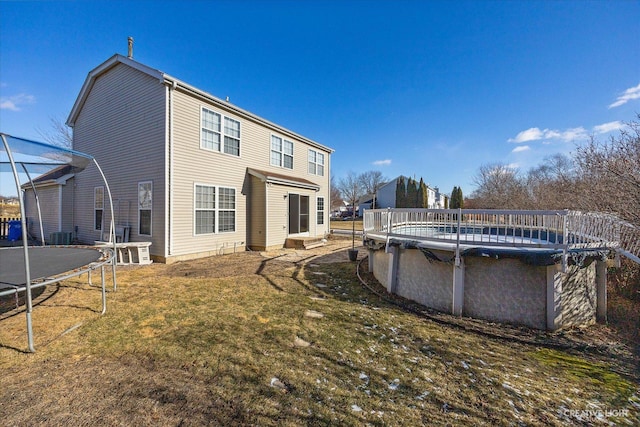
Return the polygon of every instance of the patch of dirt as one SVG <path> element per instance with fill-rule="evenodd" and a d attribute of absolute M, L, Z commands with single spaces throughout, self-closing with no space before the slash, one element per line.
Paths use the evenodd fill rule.
<path fill-rule="evenodd" d="M 288 249 L 284 248 L 263 252 L 244 252 L 221 256 L 216 256 L 174 263 L 169 265 L 164 269 L 163 274 L 170 277 L 213 278 L 234 277 L 255 274 L 276 274 L 287 268 L 293 267 L 300 264 L 321 264 L 341 262 L 348 262 L 347 249 L 351 248 L 351 238 L 332 237 L 323 246 L 307 250 Z M 360 247 L 358 258 L 366 257 L 367 251 Z M 356 245 L 361 244 L 357 240 Z"/>

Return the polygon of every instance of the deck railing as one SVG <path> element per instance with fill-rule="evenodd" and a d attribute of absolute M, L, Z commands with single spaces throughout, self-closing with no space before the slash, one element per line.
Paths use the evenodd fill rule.
<path fill-rule="evenodd" d="M 443 241 L 457 244 L 470 245 L 549 248 L 567 250 L 581 248 L 604 248 L 617 250 L 640 264 L 640 229 L 615 217 L 614 215 L 563 210 L 558 211 L 479 210 L 465 209 L 379 209 L 364 211 L 364 237 L 390 238 L 407 238 L 419 241 Z"/>

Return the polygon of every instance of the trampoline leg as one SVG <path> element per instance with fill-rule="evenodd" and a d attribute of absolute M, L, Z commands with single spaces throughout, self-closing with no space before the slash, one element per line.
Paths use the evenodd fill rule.
<path fill-rule="evenodd" d="M 102 313 L 100 314 L 104 315 L 106 312 L 106 296 L 105 277 L 105 273 L 104 266 L 101 266 L 101 278 L 102 298 Z"/>
<path fill-rule="evenodd" d="M 112 272 L 113 288 L 114 293 L 117 289 L 116 273 L 116 269 L 117 257 L 115 253 L 114 252 L 114 256 L 112 266 Z"/>
<path fill-rule="evenodd" d="M 30 311 L 27 311 L 26 315 L 27 323 L 28 343 L 28 347 L 30 352 L 35 352 L 35 350 L 33 340 L 32 320 Z"/>
<path fill-rule="evenodd" d="M 89 269 L 88 274 L 88 282 L 89 286 L 93 286 L 92 281 L 92 271 L 93 270 Z"/>

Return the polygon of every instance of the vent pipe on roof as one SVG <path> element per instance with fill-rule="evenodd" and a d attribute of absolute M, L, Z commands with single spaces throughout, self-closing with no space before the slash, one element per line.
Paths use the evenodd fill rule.
<path fill-rule="evenodd" d="M 133 59 L 133 41 L 134 41 L 133 37 L 129 36 L 128 39 L 128 57 L 129 59 Z"/>

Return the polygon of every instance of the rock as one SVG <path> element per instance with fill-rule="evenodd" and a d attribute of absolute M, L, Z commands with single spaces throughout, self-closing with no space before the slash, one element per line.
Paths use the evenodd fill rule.
<path fill-rule="evenodd" d="M 311 345 L 310 343 L 298 337 L 296 337 L 294 341 L 294 345 L 297 347 L 304 347 L 302 348 L 308 347 Z"/>
<path fill-rule="evenodd" d="M 323 316 L 325 315 L 321 313 L 314 310 L 306 310 L 304 316 L 305 314 L 305 317 L 313 318 L 317 319 L 325 317 Z"/>
<path fill-rule="evenodd" d="M 288 388 L 281 380 L 276 377 L 274 377 L 271 379 L 270 386 L 281 390 L 284 392 L 288 392 Z"/>

